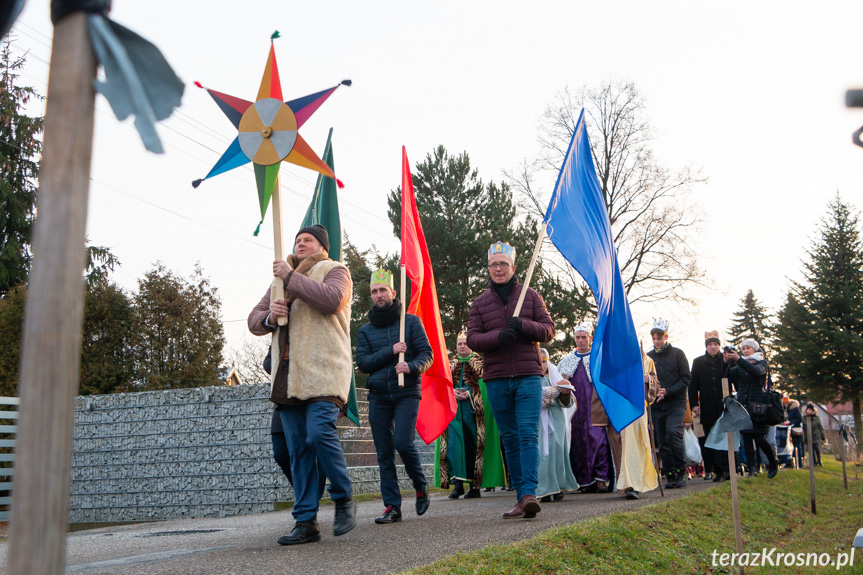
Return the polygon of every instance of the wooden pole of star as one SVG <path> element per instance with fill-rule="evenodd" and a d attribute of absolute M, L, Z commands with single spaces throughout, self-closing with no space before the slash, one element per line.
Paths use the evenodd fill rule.
<path fill-rule="evenodd" d="M 275 260 L 281 260 L 285 259 L 282 223 L 282 208 L 280 190 L 280 180 L 277 176 L 272 195 L 272 204 L 274 239 L 274 244 Z M 285 300 L 285 294 L 284 283 L 281 277 L 275 276 L 271 286 L 271 290 L 270 297 L 271 301 L 278 300 Z M 279 326 L 283 326 L 287 325 L 287 316 L 278 317 L 277 322 Z"/>
<path fill-rule="evenodd" d="M 75 396 L 78 388 L 84 292 L 85 236 L 94 118 L 96 64 L 84 12 L 75 12 L 55 24 L 50 70 L 37 206 L 32 246 L 34 255 L 27 293 L 19 386 L 20 410 L 6 572 L 12 575 L 61 575 L 65 566 Z"/>

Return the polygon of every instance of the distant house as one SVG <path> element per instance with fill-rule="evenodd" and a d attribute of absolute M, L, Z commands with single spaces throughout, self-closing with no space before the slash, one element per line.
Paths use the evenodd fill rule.
<path fill-rule="evenodd" d="M 234 365 L 222 369 L 219 374 L 219 378 L 223 383 L 223 385 L 232 386 L 241 385 L 242 382 L 236 369 Z"/>

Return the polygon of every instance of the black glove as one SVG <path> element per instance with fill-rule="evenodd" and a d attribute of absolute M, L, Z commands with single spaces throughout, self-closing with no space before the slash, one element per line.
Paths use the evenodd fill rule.
<path fill-rule="evenodd" d="M 520 333 L 522 329 L 522 322 L 521 318 L 517 317 L 509 317 L 507 324 L 507 328 L 512 330 L 516 332 L 516 333 Z"/>
<path fill-rule="evenodd" d="M 499 345 L 505 345 L 510 343 L 516 339 L 516 333 L 512 328 L 507 327 L 499 332 Z"/>

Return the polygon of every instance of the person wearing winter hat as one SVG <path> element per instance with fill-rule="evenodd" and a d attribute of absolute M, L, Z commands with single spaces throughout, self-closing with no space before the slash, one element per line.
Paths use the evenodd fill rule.
<path fill-rule="evenodd" d="M 737 401 L 746 407 L 750 402 L 766 403 L 767 399 L 766 389 L 769 383 L 768 378 L 768 364 L 764 358 L 760 345 L 753 339 L 746 339 L 741 342 L 742 359 L 736 351 L 732 350 L 726 353 L 726 358 L 737 363 L 729 371 L 729 379 L 735 386 L 737 390 Z M 748 476 L 753 477 L 758 474 L 753 464 L 756 460 L 756 447 L 761 450 L 767 455 L 769 464 L 767 477 L 772 478 L 776 475 L 779 466 L 777 457 L 772 445 L 768 441 L 766 437 L 770 426 L 754 423 L 751 430 L 741 431 L 741 436 L 749 469 Z"/>
<path fill-rule="evenodd" d="M 695 416 L 700 416 L 700 421 L 704 431 L 704 437 L 699 438 L 704 465 L 705 479 L 712 479 L 717 482 L 730 479 L 727 455 L 725 451 L 718 451 L 705 447 L 706 438 L 723 412 L 723 398 L 722 379 L 726 377 L 729 365 L 725 360 L 720 348 L 719 331 L 705 332 L 705 354 L 696 358 L 693 362 L 691 371 L 692 379 L 688 392 L 690 405 Z"/>
<path fill-rule="evenodd" d="M 282 546 L 320 541 L 321 536 L 317 521 L 320 498 L 318 465 L 330 481 L 329 492 L 335 507 L 334 536 L 343 535 L 356 526 L 356 503 L 352 497 L 352 485 L 336 426 L 337 419 L 348 398 L 353 367 L 350 333 L 352 286 L 350 273 L 344 265 L 328 258 L 329 238 L 325 226 L 317 225 L 302 228 L 295 237 L 294 255 L 273 262 L 273 274 L 284 281 L 285 299 L 271 299 L 270 288 L 248 316 L 248 326 L 253 335 L 272 335 L 271 358 L 271 401 L 277 405 L 289 452 L 295 498 L 292 514 L 296 522 L 290 533 L 277 539 Z M 288 319 L 286 327 L 277 325 L 280 316 Z"/>

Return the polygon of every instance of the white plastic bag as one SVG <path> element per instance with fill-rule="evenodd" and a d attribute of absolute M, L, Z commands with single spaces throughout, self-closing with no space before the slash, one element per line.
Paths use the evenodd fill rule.
<path fill-rule="evenodd" d="M 687 466 L 693 466 L 701 464 L 702 460 L 699 442 L 693 430 L 691 429 L 685 429 L 684 432 L 685 454 L 685 462 Z"/>

